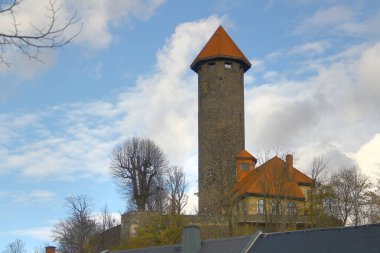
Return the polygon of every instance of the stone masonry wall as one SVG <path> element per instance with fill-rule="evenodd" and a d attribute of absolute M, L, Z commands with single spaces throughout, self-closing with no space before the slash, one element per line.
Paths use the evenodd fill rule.
<path fill-rule="evenodd" d="M 218 216 L 208 216 L 186 215 L 182 215 L 183 221 L 184 222 L 183 226 L 192 225 L 200 226 L 201 236 L 202 239 L 217 238 L 225 237 L 229 235 L 228 221 L 222 217 Z M 135 212 L 130 212 L 122 215 L 120 237 L 121 241 L 129 240 L 129 238 L 138 236 L 138 228 L 148 224 L 155 218 L 156 218 L 162 214 L 155 212 L 141 212 L 137 211 Z"/>
<path fill-rule="evenodd" d="M 220 187 L 231 189 L 236 179 L 236 157 L 244 148 L 244 71 L 240 63 L 229 60 L 211 60 L 201 64 L 198 70 L 198 130 L 199 152 L 199 213 L 202 215 L 213 215 L 221 213 L 221 209 L 218 203 L 220 196 Z M 219 179 L 225 179 L 230 176 L 232 180 L 228 180 L 228 185 Z"/>

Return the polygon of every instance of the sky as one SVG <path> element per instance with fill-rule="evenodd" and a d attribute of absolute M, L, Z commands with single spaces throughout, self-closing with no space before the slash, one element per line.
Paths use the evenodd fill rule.
<path fill-rule="evenodd" d="M 59 49 L 42 51 L 40 57 L 41 62 L 30 60 L 12 47 L 7 47 L 4 55 L 11 65 L 0 64 L 0 252 L 11 240 L 20 239 L 25 242 L 27 251 L 31 252 L 37 247 L 55 244 L 51 237 L 51 230 L 56 222 L 67 217 L 63 198 L 79 194 L 86 194 L 92 202 L 91 210 L 95 214 L 106 204 L 114 214 L 124 213 L 126 205 L 109 173 L 110 155 L 113 147 L 127 138 L 134 136 L 152 139 L 162 148 L 171 164 L 183 166 L 189 185 L 190 202 L 187 207 L 188 212 L 196 211 L 197 172 L 197 75 L 188 67 L 218 26 L 222 25 L 252 64 L 252 68 L 245 73 L 245 113 L 246 149 L 255 156 L 261 152 L 278 146 L 295 154 L 295 167 L 306 172 L 313 157 L 323 155 L 329 159 L 328 171 L 332 172 L 344 166 L 356 166 L 373 180 L 380 176 L 380 2 L 360 0 L 288 0 L 226 0 L 192 1 L 162 0 L 60 0 L 61 5 L 59 22 L 64 23 L 75 10 L 81 21 L 66 32 L 68 36 L 84 25 L 73 43 Z M 31 24 L 46 25 L 45 0 L 25 0 L 15 14 L 25 32 L 32 28 Z M 9 29 L 9 20 L 0 16 L 0 32 Z"/>

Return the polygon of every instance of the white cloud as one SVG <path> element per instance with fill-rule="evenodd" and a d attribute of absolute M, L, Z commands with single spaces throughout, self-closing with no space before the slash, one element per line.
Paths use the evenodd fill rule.
<path fill-rule="evenodd" d="M 159 143 L 165 144 L 165 150 L 172 161 L 182 161 L 196 149 L 196 121 L 197 95 L 196 74 L 190 71 L 189 64 L 195 57 L 203 45 L 221 22 L 223 20 L 214 16 L 195 22 L 190 22 L 179 25 L 172 36 L 168 39 L 164 46 L 157 54 L 157 62 L 156 66 L 157 72 L 150 76 L 141 77 L 137 84 L 136 88 L 132 93 L 126 92 L 119 97 L 121 106 L 127 108 L 128 114 L 124 124 L 127 129 L 132 129 L 139 130 L 134 133 L 144 136 L 150 136 Z"/>
<path fill-rule="evenodd" d="M 313 16 L 305 20 L 302 25 L 297 28 L 295 32 L 298 33 L 303 33 L 313 31 L 317 29 L 330 28 L 338 26 L 352 21 L 354 17 L 354 13 L 349 7 L 341 5 L 342 6 L 333 6 L 326 9 L 316 11 Z"/>
<path fill-rule="evenodd" d="M 365 173 L 370 176 L 372 180 L 380 177 L 380 133 L 378 133 L 369 141 L 362 146 L 360 148 L 356 154 L 355 153 L 355 158 L 358 162 L 359 166 L 361 169 L 363 173 Z"/>
<path fill-rule="evenodd" d="M 84 25 L 81 34 L 78 36 L 77 41 L 82 44 L 88 45 L 94 48 L 107 48 L 114 38 L 110 30 L 113 26 L 117 26 L 125 20 L 133 17 L 138 19 L 145 20 L 152 16 L 157 8 L 165 2 L 165 0 L 116 0 L 112 1 L 102 0 L 84 0 L 80 1 L 72 0 L 65 0 L 70 8 L 77 10 L 80 17 Z"/>
<path fill-rule="evenodd" d="M 21 192 L 21 191 L 10 194 L 4 195 L 11 198 L 12 202 L 17 203 L 23 204 L 42 203 L 49 202 L 55 200 L 56 195 L 55 193 L 50 191 L 37 189 L 30 192 Z"/>
<path fill-rule="evenodd" d="M 2 55 L 6 62 L 10 64 L 9 66 L 3 63 L 0 63 L 0 75 L 10 74 L 17 75 L 23 79 L 31 79 L 41 72 L 49 68 L 55 61 L 57 56 L 55 51 L 47 49 L 41 51 L 38 55 L 38 61 L 30 59 L 29 56 L 22 53 L 15 48 L 7 47 L 6 52 Z M 6 86 L 10 84 L 2 83 L 4 84 L 0 84 L 0 88 L 5 90 L 11 88 Z"/>
<path fill-rule="evenodd" d="M 315 41 L 317 42 L 312 42 L 303 44 L 295 47 L 291 49 L 288 53 L 289 54 L 306 54 L 310 55 L 319 54 L 323 54 L 330 45 L 327 41 Z"/>
<path fill-rule="evenodd" d="M 340 27 L 340 30 L 344 32 L 345 34 L 370 36 L 372 37 L 376 37 L 378 38 L 380 34 L 380 28 L 378 24 L 380 23 L 380 13 L 379 11 L 376 15 L 368 17 L 367 19 L 356 21 L 348 22 L 344 24 Z"/>
<path fill-rule="evenodd" d="M 41 241 L 45 241 L 44 242 L 51 240 L 51 233 L 52 227 L 36 227 L 32 228 L 20 229 L 13 230 L 4 234 L 9 235 L 16 237 L 27 237 Z"/>
<path fill-rule="evenodd" d="M 198 210 L 198 185 L 194 185 L 194 186 L 189 188 L 187 192 L 188 196 L 188 201 L 184 209 L 185 213 L 188 214 L 196 214 Z"/>
<path fill-rule="evenodd" d="M 366 6 L 358 3 L 356 6 L 336 5 L 325 9 L 317 10 L 312 17 L 308 18 L 298 27 L 294 31 L 295 34 L 306 34 L 314 33 L 319 34 L 322 32 L 327 32 L 335 35 L 354 36 L 364 36 L 367 40 L 371 38 L 379 39 L 380 33 L 380 29 L 379 25 L 380 19 L 380 11 L 373 6 Z M 363 15 L 363 8 L 366 8 L 366 13 L 371 8 L 372 15 Z"/>
<path fill-rule="evenodd" d="M 55 9 L 58 10 L 56 22 L 56 27 L 64 27 L 76 12 L 79 22 L 69 27 L 65 32 L 65 38 L 68 38 L 81 31 L 75 39 L 74 43 L 93 49 L 107 48 L 114 39 L 114 35 L 111 32 L 111 28 L 132 19 L 145 20 L 152 16 L 157 8 L 165 2 L 165 0 L 116 0 L 112 1 L 104 0 L 59 0 L 55 1 Z M 11 65 L 0 64 L 0 74 L 14 74 L 26 79 L 32 78 L 37 74 L 53 65 L 57 56 L 55 51 L 46 49 L 39 52 L 38 58 L 42 63 L 32 60 L 15 47 L 7 46 L 3 55 L 5 61 L 11 63 Z M 47 8 L 50 8 L 48 0 L 29 0 L 27 1 L 22 1 L 20 5 L 15 8 L 15 16 L 18 26 L 18 32 L 25 34 L 35 34 L 38 32 L 35 27 L 46 30 L 49 23 L 51 14 Z M 0 31 L 14 31 L 12 15 L 0 15 Z M 34 55 L 37 51 L 32 50 L 30 54 Z"/>
<path fill-rule="evenodd" d="M 157 64 L 154 72 L 140 77 L 134 88 L 122 92 L 115 101 L 95 101 L 82 103 L 59 105 L 41 112 L 29 112 L 25 114 L 1 115 L 7 122 L 0 130 L 6 136 L 3 147 L 0 151 L 0 157 L 3 161 L 0 165 L 0 171 L 9 173 L 16 170 L 23 176 L 35 178 L 53 178 L 57 180 L 67 179 L 71 180 L 86 177 L 97 177 L 105 179 L 108 177 L 109 159 L 110 152 L 116 143 L 129 136 L 149 137 L 156 141 L 164 150 L 171 162 L 180 165 L 185 164 L 189 180 L 196 180 L 196 150 L 197 140 L 196 135 L 197 95 L 196 74 L 189 69 L 189 64 L 218 25 L 222 22 L 223 18 L 213 16 L 209 18 L 178 25 L 174 33 L 157 53 Z M 15 146 L 15 139 L 19 140 Z M 29 133 L 26 137 L 25 130 Z"/>
<path fill-rule="evenodd" d="M 255 151 L 261 148 L 271 148 L 278 143 L 285 147 L 294 151 L 301 156 L 311 156 L 315 154 L 325 154 L 331 161 L 331 167 L 343 166 L 357 162 L 353 154 L 375 134 L 379 133 L 378 126 L 380 122 L 378 111 L 380 107 L 380 85 L 380 74 L 375 67 L 379 66 L 380 52 L 380 43 L 369 45 L 362 45 L 346 51 L 328 59 L 319 61 L 318 74 L 305 80 L 293 81 L 278 79 L 257 87 L 252 87 L 246 90 L 246 116 L 247 120 L 246 136 L 248 147 Z M 305 159 L 301 158 L 299 164 L 301 168 L 306 167 L 311 158 Z M 380 146 L 375 147 L 380 151 Z"/>

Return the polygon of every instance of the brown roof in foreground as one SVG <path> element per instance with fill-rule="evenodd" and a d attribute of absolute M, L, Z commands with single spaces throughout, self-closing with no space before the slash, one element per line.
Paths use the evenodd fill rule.
<path fill-rule="evenodd" d="M 267 195 L 276 195 L 294 198 L 304 199 L 305 197 L 300 188 L 300 184 L 311 184 L 313 180 L 292 166 L 287 169 L 285 161 L 276 156 L 247 174 L 242 180 L 235 184 L 233 191 L 238 196 L 242 196 L 246 194 Z M 279 187 L 280 184 L 283 187 Z"/>
<path fill-rule="evenodd" d="M 221 25 L 215 32 L 198 55 L 191 65 L 191 68 L 197 73 L 197 66 L 200 61 L 206 60 L 214 58 L 221 58 L 234 59 L 243 63 L 244 71 L 248 70 L 251 66 L 251 64 L 234 42 L 226 32 Z"/>

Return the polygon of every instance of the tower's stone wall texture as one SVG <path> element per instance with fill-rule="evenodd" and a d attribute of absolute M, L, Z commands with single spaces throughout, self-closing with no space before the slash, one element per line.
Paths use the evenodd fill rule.
<path fill-rule="evenodd" d="M 231 189 L 236 180 L 236 161 L 235 157 L 244 149 L 244 71 L 240 63 L 226 59 L 212 59 L 202 63 L 198 66 L 198 116 L 199 166 L 199 214 L 217 214 L 221 212 L 219 204 L 220 199 L 221 187 Z"/>

